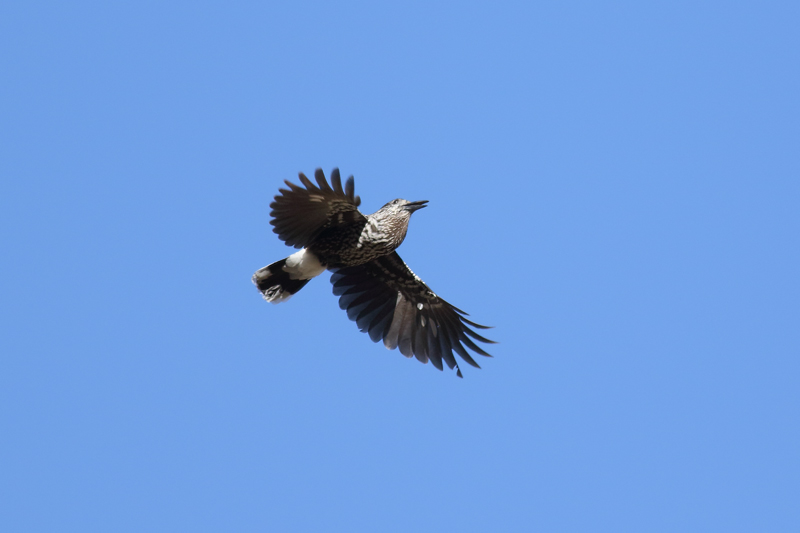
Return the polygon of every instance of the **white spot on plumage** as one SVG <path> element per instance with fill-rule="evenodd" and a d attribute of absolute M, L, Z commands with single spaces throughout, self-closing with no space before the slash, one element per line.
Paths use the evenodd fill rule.
<path fill-rule="evenodd" d="M 262 293 L 264 299 L 269 302 L 275 304 L 289 300 L 291 298 L 292 294 L 279 285 L 274 285 Z M 268 279 L 275 273 L 267 266 L 255 272 L 252 278 L 253 283 L 258 287 L 260 281 Z"/>
<path fill-rule="evenodd" d="M 304 248 L 288 257 L 283 268 L 289 275 L 291 279 L 311 279 L 319 275 L 325 271 L 325 267 L 321 264 L 315 254 Z"/>
<path fill-rule="evenodd" d="M 290 299 L 293 295 L 279 286 L 274 286 L 264 292 L 263 296 L 265 300 L 273 304 L 284 302 Z"/>
<path fill-rule="evenodd" d="M 381 242 L 382 235 L 376 220 L 370 219 L 361 232 L 357 246 L 358 248 L 362 248 L 367 243 Z"/>

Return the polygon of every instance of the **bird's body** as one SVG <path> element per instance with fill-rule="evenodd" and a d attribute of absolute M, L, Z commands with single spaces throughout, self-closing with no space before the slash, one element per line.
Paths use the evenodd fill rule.
<path fill-rule="evenodd" d="M 377 212 L 359 220 L 323 230 L 308 247 L 329 269 L 363 264 L 393 252 L 404 240 L 412 208 L 422 208 L 425 204 L 417 205 L 402 200 L 402 207 L 392 206 L 388 208 L 389 204 Z M 403 227 L 396 230 L 390 226 L 395 223 L 399 226 L 403 225 L 403 211 L 405 211 L 405 223 Z M 398 221 L 392 216 L 397 211 Z"/>
<path fill-rule="evenodd" d="M 468 337 L 487 343 L 492 343 L 467 327 L 486 328 L 464 318 L 464 313 L 438 297 L 408 268 L 395 251 L 405 238 L 411 213 L 426 206 L 427 201 L 409 202 L 401 199 L 393 200 L 371 215 L 364 215 L 357 210 L 361 198 L 354 195 L 354 181 L 351 175 L 343 190 L 338 169 L 333 169 L 330 187 L 320 168 L 315 172 L 316 186 L 302 173 L 298 176 L 306 189 L 286 181 L 290 190 L 282 189 L 271 205 L 274 231 L 286 244 L 302 249 L 294 254 L 259 270 L 253 275 L 253 281 L 267 301 L 277 303 L 287 300 L 313 278 L 328 269 L 333 271 L 334 294 L 340 296 L 340 306 L 375 343 L 382 339 L 389 350 L 398 347 L 405 357 L 414 356 L 422 362 L 430 361 L 441 370 L 443 361 L 461 375 L 452 351 L 474 366 L 478 366 L 461 344 L 480 354 L 489 356 Z"/>

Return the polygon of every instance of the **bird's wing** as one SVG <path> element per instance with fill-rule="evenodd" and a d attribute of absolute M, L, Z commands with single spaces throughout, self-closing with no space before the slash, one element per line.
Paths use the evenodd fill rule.
<path fill-rule="evenodd" d="M 361 265 L 334 270 L 331 280 L 334 294 L 339 296 L 339 305 L 358 326 L 362 332 L 367 332 L 374 342 L 381 340 L 388 349 L 399 347 L 401 353 L 407 357 L 414 356 L 423 363 L 429 361 L 442 371 L 442 360 L 452 369 L 456 367 L 459 377 L 463 377 L 453 354 L 455 352 L 470 365 L 480 368 L 465 348 L 485 356 L 490 356 L 474 343 L 472 339 L 487 343 L 495 343 L 475 333 L 470 327 L 488 329 L 465 318 L 466 314 L 439 297 L 418 277 L 413 273 L 396 252 Z"/>
<path fill-rule="evenodd" d="M 315 171 L 316 186 L 302 172 L 298 175 L 305 189 L 286 180 L 289 189 L 280 189 L 280 194 L 276 195 L 274 201 L 270 204 L 273 230 L 286 244 L 298 248 L 306 246 L 324 229 L 354 222 L 366 219 L 357 209 L 361 202 L 360 197 L 354 195 L 354 180 L 352 176 L 348 178 L 343 189 L 338 168 L 331 172 L 331 186 L 327 182 L 321 169 Z"/>

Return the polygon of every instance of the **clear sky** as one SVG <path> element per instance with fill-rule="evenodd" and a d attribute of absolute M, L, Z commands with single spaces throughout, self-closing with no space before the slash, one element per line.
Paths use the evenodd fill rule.
<path fill-rule="evenodd" d="M 771 531 L 800 531 L 800 9 L 796 2 L 29 2 L 5 2 L 0 9 L 0 281 L 0 531 Z M 255 270 L 292 252 L 270 230 L 268 205 L 283 181 L 320 167 L 353 176 L 366 213 L 397 197 L 431 202 L 414 216 L 400 255 L 437 293 L 491 329 L 493 359 L 480 358 L 481 371 L 463 364 L 464 380 L 375 345 L 339 309 L 326 273 L 285 304 L 264 303 L 249 279 Z"/>

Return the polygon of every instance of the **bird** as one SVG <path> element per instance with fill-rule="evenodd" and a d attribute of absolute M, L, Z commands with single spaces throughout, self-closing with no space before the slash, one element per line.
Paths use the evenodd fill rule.
<path fill-rule="evenodd" d="M 316 185 L 300 171 L 299 177 L 302 187 L 284 179 L 287 189 L 281 188 L 270 205 L 273 231 L 287 245 L 300 250 L 256 271 L 251 279 L 266 301 L 275 304 L 286 301 L 303 288 L 310 280 L 328 270 L 335 295 L 339 297 L 339 306 L 373 342 L 382 342 L 389 351 L 398 348 L 401 354 L 443 370 L 443 363 L 463 377 L 454 353 L 470 365 L 481 368 L 466 349 L 487 357 L 492 357 L 472 340 L 490 344 L 496 344 L 473 330 L 490 328 L 466 319 L 468 314 L 439 297 L 409 268 L 396 251 L 405 239 L 411 215 L 429 204 L 427 200 L 415 201 L 396 199 L 387 203 L 375 213 L 364 215 L 358 209 L 362 199 L 354 193 L 354 177 L 350 175 L 343 188 L 338 167 L 331 170 L 330 185 L 319 167 L 314 174 Z"/>

